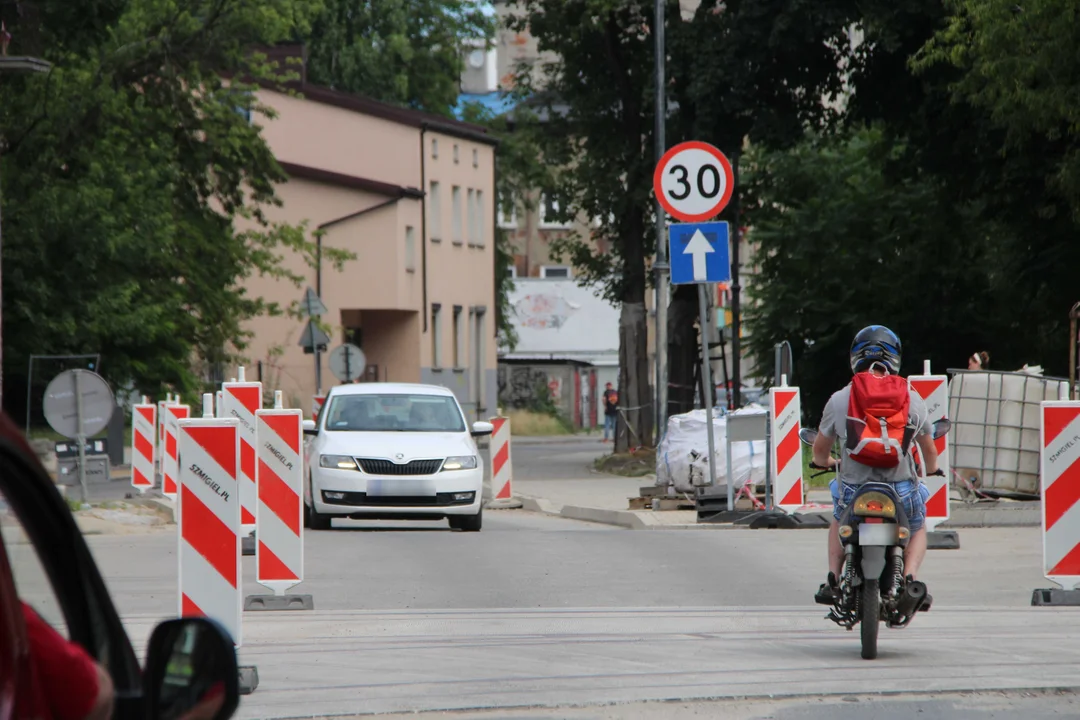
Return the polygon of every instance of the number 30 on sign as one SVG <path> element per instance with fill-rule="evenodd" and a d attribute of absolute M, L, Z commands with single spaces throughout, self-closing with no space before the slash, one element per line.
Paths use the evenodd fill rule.
<path fill-rule="evenodd" d="M 667 151 L 657 165 L 654 174 L 654 190 L 660 203 L 670 215 L 685 222 L 699 222 L 711 219 L 721 212 L 730 200 L 734 189 L 734 178 L 731 164 L 722 152 L 708 143 L 692 141 L 679 144 Z"/>

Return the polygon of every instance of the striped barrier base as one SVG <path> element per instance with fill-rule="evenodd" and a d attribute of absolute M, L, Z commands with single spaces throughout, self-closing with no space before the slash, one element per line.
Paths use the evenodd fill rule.
<path fill-rule="evenodd" d="M 517 509 L 523 507 L 523 503 L 513 497 L 512 486 L 511 431 L 509 417 L 496 417 L 489 420 L 494 426 L 494 431 L 490 437 L 491 479 L 491 490 L 492 498 L 484 506 L 493 509 Z"/>

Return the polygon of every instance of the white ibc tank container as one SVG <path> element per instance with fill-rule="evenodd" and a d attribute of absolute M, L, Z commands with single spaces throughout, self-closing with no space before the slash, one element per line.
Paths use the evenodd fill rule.
<path fill-rule="evenodd" d="M 965 475 L 972 471 L 977 475 L 981 489 L 1003 493 L 1039 496 L 1040 403 L 1045 400 L 1058 400 L 1061 387 L 1068 387 L 1067 380 L 1015 372 L 965 371 L 957 370 L 949 383 L 949 416 L 953 423 L 949 438 L 952 469 Z"/>

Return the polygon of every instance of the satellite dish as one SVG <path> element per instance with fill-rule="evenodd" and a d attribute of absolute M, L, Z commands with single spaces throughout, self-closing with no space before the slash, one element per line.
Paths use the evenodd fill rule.
<path fill-rule="evenodd" d="M 43 400 L 43 409 L 46 420 L 52 429 L 64 437 L 75 439 L 80 436 L 91 437 L 104 430 L 116 409 L 115 398 L 108 384 L 100 375 L 88 370 L 72 369 L 60 373 L 47 386 Z M 81 413 L 82 426 L 80 434 L 78 417 Z M 81 409 L 77 400 L 76 392 L 81 398 Z"/>

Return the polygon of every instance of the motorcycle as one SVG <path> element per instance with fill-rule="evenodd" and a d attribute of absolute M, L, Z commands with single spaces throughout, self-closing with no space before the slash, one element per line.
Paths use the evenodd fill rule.
<path fill-rule="evenodd" d="M 904 552 L 910 538 L 910 526 L 901 499 L 891 484 L 870 482 L 860 486 L 851 502 L 844 510 L 838 524 L 838 531 L 845 558 L 838 581 L 840 597 L 835 603 L 830 596 L 815 595 L 816 603 L 832 606 L 826 618 L 851 631 L 860 623 L 862 659 L 877 658 L 879 625 L 883 620 L 888 628 L 906 628 L 918 612 L 930 610 L 926 585 L 920 581 L 908 581 L 904 568 Z M 935 439 L 946 434 L 952 425 L 948 418 L 934 422 L 933 435 Z M 818 431 L 808 428 L 800 430 L 800 440 L 812 446 Z M 811 476 L 816 477 L 836 470 L 837 466 L 825 468 L 811 462 L 809 467 L 824 471 Z"/>

